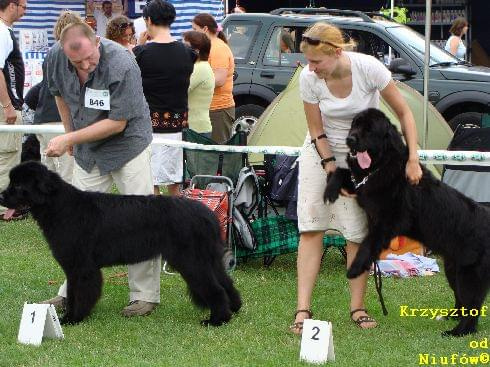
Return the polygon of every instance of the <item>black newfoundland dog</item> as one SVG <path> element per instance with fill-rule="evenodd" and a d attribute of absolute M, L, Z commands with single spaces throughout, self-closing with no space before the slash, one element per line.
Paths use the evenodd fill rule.
<path fill-rule="evenodd" d="M 362 243 L 356 257 L 347 273 L 348 278 L 354 278 L 370 268 L 382 250 L 388 248 L 390 240 L 397 235 L 404 235 L 420 241 L 428 248 L 441 255 L 444 261 L 445 272 L 450 286 L 455 294 L 455 309 L 478 310 L 478 315 L 490 286 L 490 210 L 436 179 L 422 166 L 423 176 L 418 186 L 409 185 L 405 177 L 405 168 L 408 157 L 408 150 L 396 128 L 380 110 L 369 109 L 360 113 L 354 118 L 347 140 L 347 144 L 350 150 L 347 160 L 350 170 L 338 169 L 329 177 L 324 200 L 335 201 L 338 197 L 341 186 L 357 194 L 357 202 L 367 212 L 369 231 L 368 235 Z M 459 322 L 456 327 L 443 334 L 460 336 L 476 332 L 478 316 L 463 316 L 465 311 L 458 314 Z"/>
<path fill-rule="evenodd" d="M 101 268 L 112 265 L 137 263 L 161 255 L 186 281 L 193 302 L 201 307 L 210 309 L 210 317 L 201 323 L 217 326 L 229 321 L 233 312 L 237 312 L 241 306 L 240 296 L 224 267 L 222 259 L 224 248 L 220 235 L 219 224 L 214 214 L 205 206 L 199 202 L 188 199 L 160 196 L 119 195 L 81 191 L 66 183 L 56 174 L 37 162 L 25 162 L 13 168 L 10 173 L 10 183 L 6 190 L 0 194 L 0 203 L 7 207 L 21 209 L 29 207 L 33 216 L 43 231 L 53 255 L 65 272 L 68 284 L 66 311 L 60 321 L 65 324 L 78 323 L 88 316 L 101 294 L 102 280 Z"/>

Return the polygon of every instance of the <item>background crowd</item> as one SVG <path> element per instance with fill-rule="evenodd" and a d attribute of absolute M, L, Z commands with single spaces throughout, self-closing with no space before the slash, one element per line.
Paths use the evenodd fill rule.
<path fill-rule="evenodd" d="M 91 0 L 87 5 L 95 20 L 89 17 L 85 22 L 94 30 L 96 35 L 121 45 L 133 57 L 140 69 L 143 89 L 146 102 L 149 106 L 152 131 L 155 136 L 164 135 L 166 139 L 182 140 L 182 128 L 188 127 L 220 143 L 229 139 L 234 118 L 233 81 L 234 59 L 221 28 L 210 13 L 199 14 L 193 21 L 193 31 L 184 32 L 182 40 L 175 40 L 169 32 L 176 15 L 173 5 L 165 1 L 148 1 L 142 16 L 133 22 L 124 15 L 114 13 L 111 1 L 104 1 L 99 11 Z M 154 193 L 158 193 L 160 185 L 165 185 L 171 194 L 177 194 L 182 180 L 182 149 L 161 146 L 153 148 L 151 160 Z M 46 78 L 38 85 L 34 86 L 25 97 L 24 109 L 32 113 L 32 123 L 62 124 L 54 96 L 49 91 Z M 58 157 L 46 155 L 46 147 L 52 135 L 39 134 L 41 160 L 68 181 L 72 182 L 73 158 L 69 153 Z M 3 134 L 4 139 L 15 138 L 15 142 L 9 143 L 14 151 L 6 162 L 0 161 L 1 187 L 6 186 L 9 169 L 20 162 L 21 134 Z M 75 12 L 64 11 L 60 16 L 54 30 L 55 38 L 58 42 L 62 30 L 67 24 L 84 22 Z M 9 27 L 24 14 L 26 5 L 20 11 L 16 1 L 2 0 L 6 5 L 5 11 L 12 11 L 11 15 L 4 16 L 10 21 L 1 23 Z M 25 214 L 1 208 L 0 218 L 7 220 L 24 218 Z M 18 86 L 23 84 L 23 67 L 20 60 L 16 67 Z M 23 102 L 22 92 L 20 91 L 16 111 L 21 111 Z M 6 123 L 21 123 L 20 112 L 17 120 L 6 119 Z M 47 58 L 43 65 L 43 75 L 47 75 Z M 9 33 L 6 38 L 15 41 L 15 37 Z M 7 102 L 2 110 L 10 110 Z M 4 75 L 8 69 L 4 68 Z"/>

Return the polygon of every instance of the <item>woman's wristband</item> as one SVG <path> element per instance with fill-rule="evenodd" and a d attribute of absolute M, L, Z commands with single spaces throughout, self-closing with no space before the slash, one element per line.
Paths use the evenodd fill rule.
<path fill-rule="evenodd" d="M 4 109 L 5 109 L 11 106 L 12 104 L 11 100 L 10 102 L 5 105 L 4 105 L 0 103 L 0 106 Z"/>
<path fill-rule="evenodd" d="M 316 145 L 316 141 L 321 139 L 325 139 L 327 138 L 326 134 L 322 134 L 313 139 L 311 139 L 311 143 Z"/>
<path fill-rule="evenodd" d="M 325 158 L 320 161 L 322 168 L 325 169 L 325 165 L 329 162 L 334 161 L 336 160 L 335 156 L 330 156 L 332 157 Z"/>

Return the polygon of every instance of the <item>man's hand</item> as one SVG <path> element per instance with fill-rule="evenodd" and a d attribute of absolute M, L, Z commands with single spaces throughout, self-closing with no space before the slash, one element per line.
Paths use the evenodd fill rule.
<path fill-rule="evenodd" d="M 15 124 L 17 118 L 17 114 L 15 109 L 13 107 L 11 103 L 9 106 L 10 107 L 4 108 L 4 113 L 7 125 L 8 124 Z"/>
<path fill-rule="evenodd" d="M 49 157 L 58 157 L 62 155 L 67 152 L 71 155 L 73 148 L 69 141 L 68 134 L 57 136 L 53 138 L 49 141 L 48 145 L 44 153 Z"/>

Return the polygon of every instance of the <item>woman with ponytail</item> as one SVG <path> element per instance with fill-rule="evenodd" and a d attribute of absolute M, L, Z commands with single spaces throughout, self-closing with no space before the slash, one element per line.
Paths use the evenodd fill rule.
<path fill-rule="evenodd" d="M 215 86 L 213 98 L 210 109 L 210 116 L 212 127 L 212 139 L 219 143 L 227 141 L 230 137 L 232 132 L 232 127 L 235 117 L 235 105 L 232 92 L 233 88 L 234 58 L 225 36 L 221 28 L 216 22 L 212 15 L 206 13 L 202 13 L 195 16 L 192 23 L 192 28 L 196 31 L 206 34 L 211 42 L 211 49 L 208 61 L 213 70 L 215 79 Z"/>

